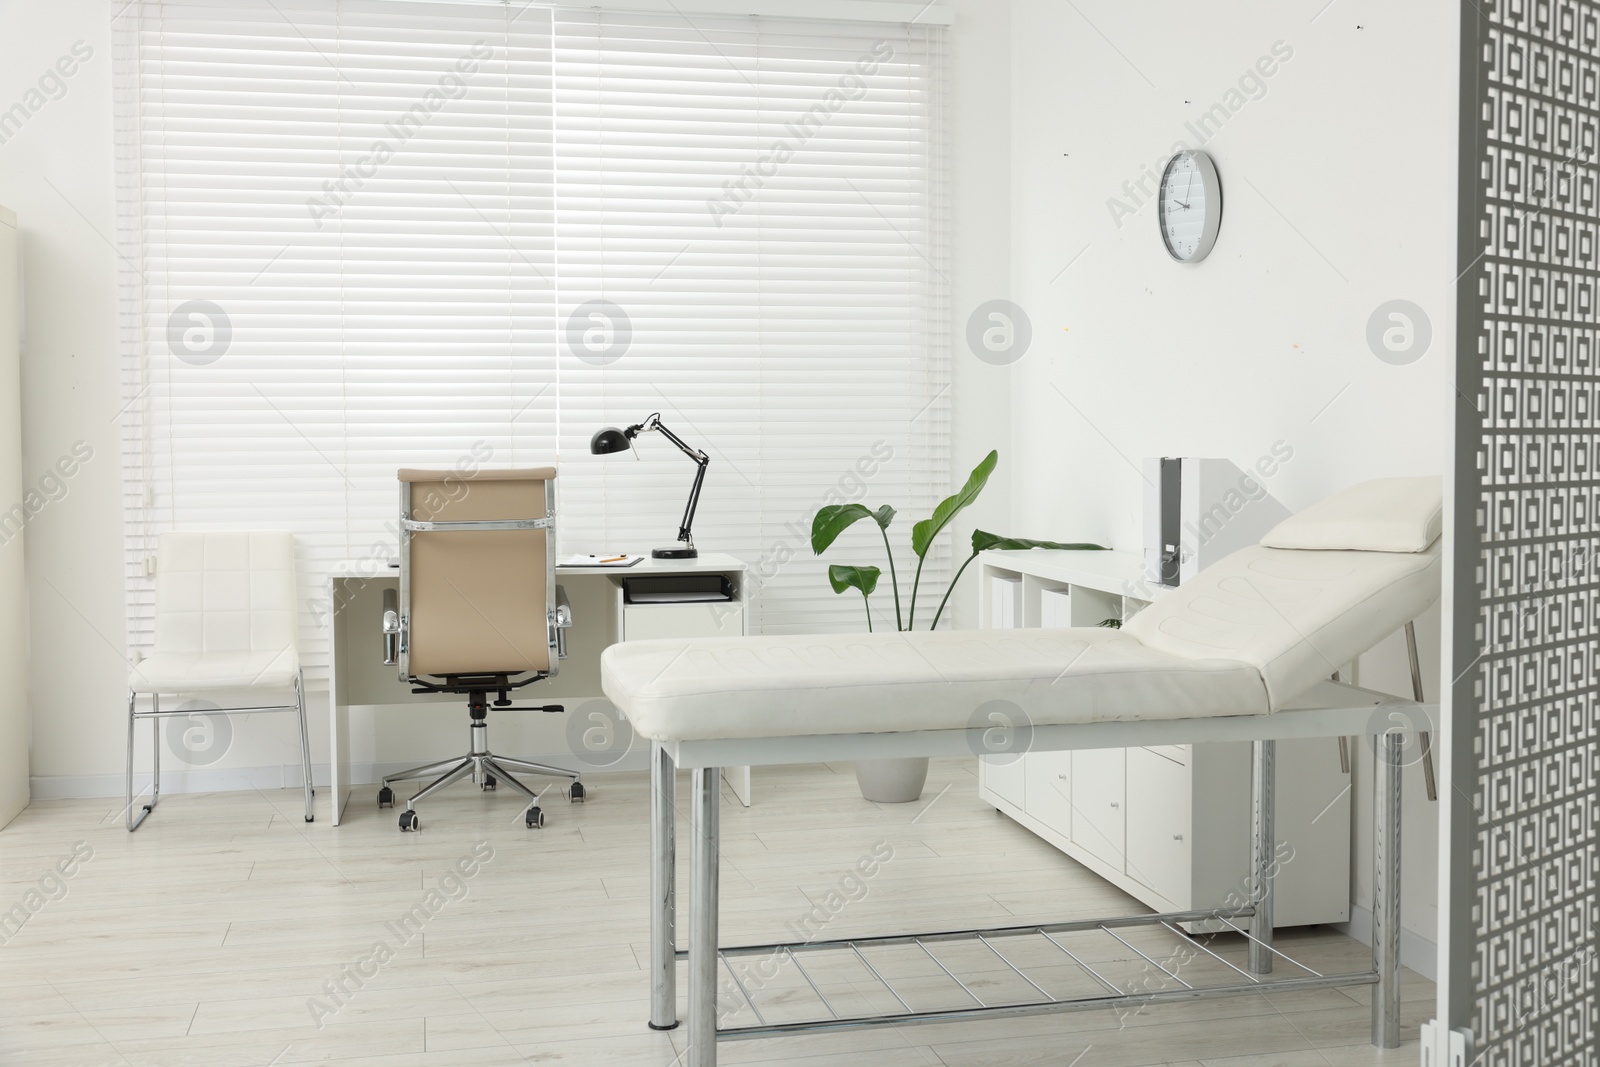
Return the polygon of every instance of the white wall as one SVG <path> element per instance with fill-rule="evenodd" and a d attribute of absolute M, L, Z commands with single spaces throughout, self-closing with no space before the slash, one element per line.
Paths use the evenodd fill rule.
<path fill-rule="evenodd" d="M 24 531 L 17 527 L 25 521 L 26 511 L 16 512 L 13 504 L 0 513 L 0 829 L 10 822 L 29 802 L 28 750 L 31 728 L 27 699 L 27 633 L 24 555 Z M 17 257 L 17 234 L 13 212 L 0 205 L 0 500 L 22 503 L 25 499 L 22 477 L 19 352 L 20 324 L 20 280 Z"/>
<path fill-rule="evenodd" d="M 120 551 L 122 524 L 118 452 L 117 269 L 111 92 L 110 6 L 94 0 L 39 4 L 21 0 L 0 0 L 0 113 L 20 103 L 28 112 L 20 127 L 5 127 L 0 150 L 0 201 L 17 212 L 23 250 L 24 328 L 22 347 L 24 485 L 36 488 L 80 440 L 91 453 L 29 522 L 25 538 L 31 637 L 29 680 L 33 718 L 32 776 L 115 773 L 123 757 L 126 672 Z M 63 78 L 54 66 L 79 43 L 89 58 L 63 64 L 72 76 Z"/>
<path fill-rule="evenodd" d="M 1445 473 L 1451 461 L 1455 216 L 1456 18 L 1450 5 L 1266 0 L 1232 3 L 1013 0 L 1012 297 L 1033 321 L 1034 346 L 1012 369 L 1015 522 L 1037 536 L 1087 538 L 1120 548 L 1140 547 L 1143 456 L 1222 456 L 1248 467 L 1282 441 L 1293 453 L 1266 482 L 1269 490 L 1293 510 L 1362 479 L 1388 475 Z M 1152 200 L 1136 184 L 1152 192 L 1163 160 L 1182 146 L 1210 152 L 1222 177 L 1225 207 L 1219 241 L 1203 264 L 1179 265 L 1161 247 Z M 1414 769 L 1406 779 L 1404 914 L 1407 929 L 1431 941 L 1435 924 L 1436 814 Z M 1365 341 L 1369 315 L 1393 298 L 1413 301 L 1432 319 L 1432 343 L 1420 360 L 1402 367 L 1379 360 Z M 1410 695 L 1402 642 L 1395 637 L 1359 664 L 1361 684 Z M 1357 773 L 1356 900 L 1365 907 L 1371 899 L 1369 758 Z M 1428 679 L 1438 679 L 1437 614 L 1421 626 Z M 1204 142 L 1192 128 L 1215 105 L 1222 105 Z"/>
<path fill-rule="evenodd" d="M 950 5 L 955 19 L 950 36 L 951 74 L 951 167 L 952 223 L 950 269 L 952 318 L 952 491 L 962 485 L 971 469 L 992 449 L 1000 450 L 1000 463 L 978 503 L 961 516 L 953 531 L 953 555 L 957 567 L 970 551 L 973 528 L 1015 536 L 1030 535 L 1011 526 L 1014 515 L 1012 488 L 1020 462 L 1011 441 L 1009 404 L 1011 369 L 977 359 L 966 344 L 966 323 L 974 307 L 1009 294 L 1011 226 L 1010 171 L 1011 167 L 1010 4 L 983 0 L 956 0 Z M 977 626 L 977 570 L 975 564 L 962 579 L 951 601 L 957 629 Z M 909 540 L 910 524 L 923 516 L 907 516 L 900 536 Z"/>

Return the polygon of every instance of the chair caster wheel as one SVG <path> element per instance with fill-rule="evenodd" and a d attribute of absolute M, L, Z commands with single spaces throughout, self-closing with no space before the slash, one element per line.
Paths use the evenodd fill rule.
<path fill-rule="evenodd" d="M 400 813 L 399 822 L 399 827 L 402 832 L 413 832 L 418 830 L 420 824 L 417 814 L 413 811 L 408 811 Z"/>
<path fill-rule="evenodd" d="M 377 803 L 380 810 L 389 807 L 393 807 L 395 800 L 395 795 L 393 791 L 389 786 L 385 785 L 380 790 L 378 794 Z"/>
<path fill-rule="evenodd" d="M 537 806 L 532 806 L 525 812 L 525 824 L 528 829 L 542 829 L 544 825 L 544 816 L 542 810 Z"/>
<path fill-rule="evenodd" d="M 569 788 L 569 798 L 572 803 L 583 803 L 586 797 L 586 790 L 580 781 L 574 781 Z"/>
<path fill-rule="evenodd" d="M 497 786 L 497 779 L 492 775 L 486 775 L 480 787 L 482 791 L 495 791 Z"/>

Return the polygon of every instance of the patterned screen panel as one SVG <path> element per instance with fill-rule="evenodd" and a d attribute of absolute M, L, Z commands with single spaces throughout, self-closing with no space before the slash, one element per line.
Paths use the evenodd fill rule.
<path fill-rule="evenodd" d="M 1600 259 L 1600 2 L 1591 0 L 1471 0 L 1463 6 L 1463 212 L 1459 382 L 1463 412 L 1458 428 L 1455 686 L 1456 913 L 1452 921 L 1452 1022 L 1472 1028 L 1479 1064 L 1549 1067 L 1558 1064 L 1600 1064 L 1597 931 L 1600 923 L 1600 524 Z"/>

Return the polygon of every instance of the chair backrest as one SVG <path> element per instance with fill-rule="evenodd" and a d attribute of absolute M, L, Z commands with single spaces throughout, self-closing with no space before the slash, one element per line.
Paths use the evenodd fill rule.
<path fill-rule="evenodd" d="M 553 673 L 549 619 L 554 603 L 555 529 L 497 530 L 405 530 L 404 520 L 441 523 L 543 519 L 554 517 L 555 471 L 553 467 L 512 470 L 484 470 L 469 474 L 452 470 L 400 470 L 402 541 L 401 609 L 409 627 L 401 674 L 414 677 L 496 673 Z"/>
<path fill-rule="evenodd" d="M 159 538 L 156 577 L 154 652 L 164 654 L 188 654 L 213 652 L 248 653 L 298 651 L 295 560 L 292 535 L 286 532 L 163 533 Z"/>

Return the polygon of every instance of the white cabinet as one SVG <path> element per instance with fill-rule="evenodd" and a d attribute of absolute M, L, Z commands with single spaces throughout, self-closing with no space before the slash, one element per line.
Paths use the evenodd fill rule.
<path fill-rule="evenodd" d="M 740 564 L 736 576 L 725 576 L 733 600 L 631 603 L 624 583 L 638 573 L 618 574 L 612 579 L 615 617 L 618 621 L 617 639 L 623 641 L 667 639 L 734 637 L 748 633 L 744 600 L 741 592 L 743 568 Z M 723 778 L 743 805 L 749 806 L 752 800 L 750 767 L 723 767 Z M 686 569 L 691 578 L 698 563 L 712 561 L 712 556 L 691 561 Z M 665 568 L 674 566 L 671 561 L 660 561 L 659 566 Z"/>
<path fill-rule="evenodd" d="M 19 268 L 16 217 L 9 211 L 0 207 L 0 507 L 20 506 L 0 515 L 0 828 L 9 823 L 29 803 L 29 758 L 30 726 L 26 679 L 25 595 L 22 518 L 18 516 L 24 496 L 21 467 L 19 348 L 20 341 Z"/>
<path fill-rule="evenodd" d="M 980 760 L 979 787 L 981 798 L 1104 878 L 1157 911 L 1195 910 L 1246 901 L 1251 829 L 1251 754 L 1248 742 L 1204 745 L 1030 753 Z M 1278 742 L 1275 817 L 1280 863 L 1275 883 L 1275 920 L 1279 927 L 1341 922 L 1349 920 L 1351 807 L 1349 774 L 1342 769 L 1337 737 Z M 1127 619 L 1164 591 L 1143 585 L 1138 553 L 1052 551 L 986 553 L 980 562 L 984 583 L 1004 578 L 1020 596 L 1020 626 L 1061 625 L 1062 603 L 1074 626 L 1096 626 L 1106 619 Z M 994 602 L 984 589 L 982 626 L 1004 624 L 989 607 Z"/>

